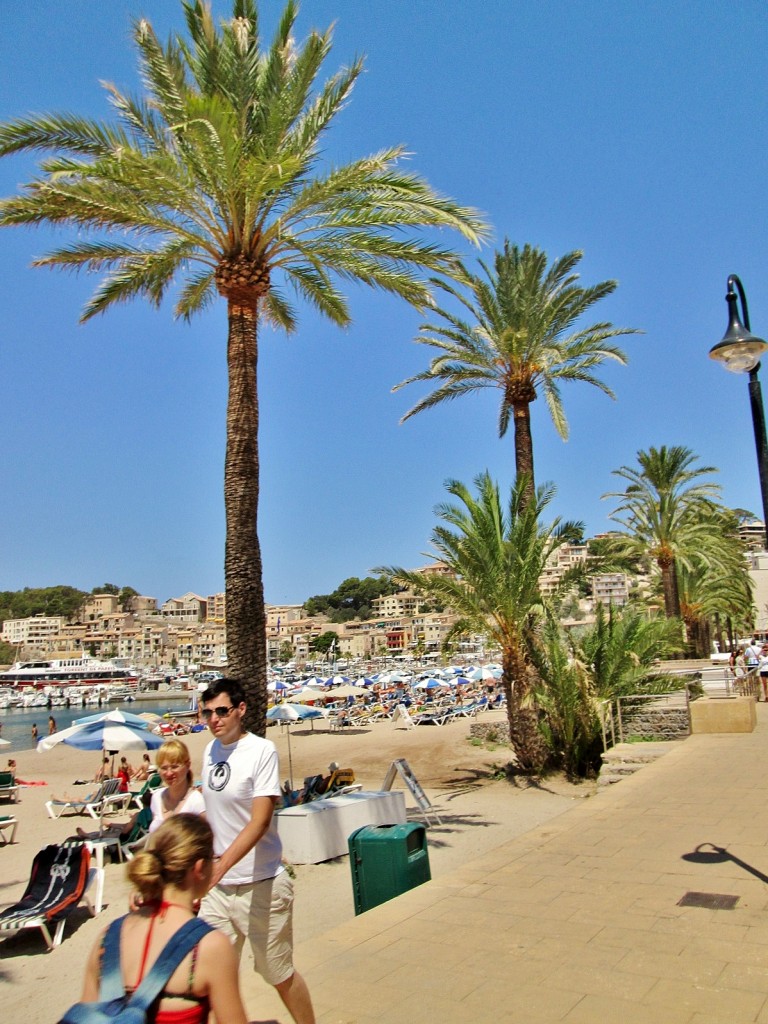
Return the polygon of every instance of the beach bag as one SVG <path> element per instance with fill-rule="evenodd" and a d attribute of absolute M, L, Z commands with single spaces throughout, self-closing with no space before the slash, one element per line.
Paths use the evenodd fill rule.
<path fill-rule="evenodd" d="M 172 936 L 139 986 L 130 996 L 125 993 L 120 966 L 120 932 L 124 918 L 120 918 L 110 925 L 105 935 L 100 984 L 100 1000 L 92 1002 L 78 1002 L 71 1006 L 60 1020 L 59 1024 L 146 1024 L 148 1009 L 161 993 L 174 971 L 183 959 L 213 927 L 198 918 L 188 921 Z"/>

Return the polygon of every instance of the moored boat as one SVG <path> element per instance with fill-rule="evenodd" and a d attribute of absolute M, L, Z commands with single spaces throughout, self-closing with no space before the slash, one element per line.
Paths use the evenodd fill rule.
<path fill-rule="evenodd" d="M 110 661 L 101 661 L 90 658 L 74 658 L 39 661 L 16 662 L 9 670 L 0 673 L 0 687 L 7 686 L 17 687 L 30 686 L 37 689 L 45 687 L 95 686 L 99 684 L 118 684 L 128 687 L 135 687 L 138 681 L 137 674 L 124 667 L 119 667 Z"/>

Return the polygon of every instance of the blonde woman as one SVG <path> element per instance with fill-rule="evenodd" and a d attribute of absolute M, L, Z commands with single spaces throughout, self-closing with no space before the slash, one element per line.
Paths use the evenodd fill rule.
<path fill-rule="evenodd" d="M 180 941 L 180 930 L 194 919 L 193 902 L 201 898 L 209 887 L 213 866 L 213 839 L 210 827 L 199 815 L 177 814 L 154 833 L 146 849 L 138 853 L 127 869 L 129 879 L 138 890 L 142 901 L 138 908 L 113 924 L 94 947 L 87 962 L 82 997 L 83 1002 L 93 1002 L 105 996 L 101 972 L 112 972 L 111 951 L 119 948 L 119 969 L 125 995 L 130 996 L 148 974 L 164 949 Z M 165 983 L 152 1020 L 157 1024 L 205 1024 L 211 1010 L 217 1019 L 232 1024 L 248 1024 L 239 989 L 237 956 L 229 940 L 214 928 L 204 933 L 192 950 L 186 954 Z M 88 1010 L 78 1003 L 63 1019 L 75 1021 L 80 1018 L 73 1011 Z"/>
<path fill-rule="evenodd" d="M 173 816 L 180 813 L 203 815 L 205 810 L 203 798 L 200 792 L 193 788 L 190 753 L 186 745 L 178 739 L 171 739 L 160 747 L 156 755 L 156 765 L 165 786 L 154 791 L 151 802 L 152 822 L 148 832 L 153 833 L 166 821 Z"/>

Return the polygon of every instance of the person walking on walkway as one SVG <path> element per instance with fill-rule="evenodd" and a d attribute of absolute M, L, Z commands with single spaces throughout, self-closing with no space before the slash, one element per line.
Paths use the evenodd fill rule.
<path fill-rule="evenodd" d="M 273 743 L 244 730 L 243 720 L 246 710 L 245 692 L 238 680 L 221 678 L 202 694 L 202 719 L 209 723 L 213 738 L 204 751 L 202 778 L 206 816 L 213 830 L 217 858 L 209 891 L 202 902 L 200 917 L 229 936 L 239 956 L 247 936 L 253 952 L 255 969 L 275 988 L 296 1024 L 314 1024 L 315 1020 L 311 999 L 304 979 L 293 967 L 292 913 L 294 888 L 282 864 L 282 848 L 273 816 L 275 804 L 280 795 L 278 757 Z"/>
<path fill-rule="evenodd" d="M 107 968 L 105 948 L 119 950 L 119 972 L 127 995 L 137 988 L 166 946 L 180 940 L 181 930 L 195 920 L 194 903 L 206 891 L 213 868 L 213 837 L 209 826 L 200 816 L 180 814 L 167 822 L 154 834 L 146 849 L 138 852 L 128 866 L 128 876 L 142 898 L 136 909 L 110 927 L 119 931 L 118 941 L 110 945 L 106 932 L 95 944 L 86 963 L 82 1002 L 91 1003 L 101 998 L 101 974 Z M 246 1024 L 248 1019 L 239 990 L 237 959 L 225 937 L 201 925 L 202 937 L 171 975 L 147 1019 L 174 1024 L 206 1024 L 211 1011 L 219 1023 Z M 81 1002 L 77 1019 L 84 1020 Z"/>

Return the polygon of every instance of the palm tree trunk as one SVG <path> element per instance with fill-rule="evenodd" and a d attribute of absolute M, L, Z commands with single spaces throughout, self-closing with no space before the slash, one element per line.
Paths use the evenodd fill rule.
<path fill-rule="evenodd" d="M 674 557 L 661 557 L 657 559 L 662 575 L 662 580 L 665 609 L 666 618 L 681 618 L 680 602 L 676 566 Z"/>
<path fill-rule="evenodd" d="M 226 523 L 225 572 L 228 675 L 239 680 L 246 691 L 249 703 L 244 726 L 262 737 L 266 730 L 267 691 L 266 618 L 264 602 L 261 554 L 257 530 L 259 487 L 257 363 L 257 306 L 240 304 L 230 300 L 228 304 L 228 386 L 227 431 L 224 487 Z"/>
<path fill-rule="evenodd" d="M 506 700 L 510 740 L 518 766 L 522 771 L 539 773 L 546 767 L 549 755 L 546 745 L 538 727 L 537 711 L 534 707 L 522 706 L 528 693 L 527 665 L 519 650 L 507 649 L 502 653 L 502 685 Z"/>
<path fill-rule="evenodd" d="M 531 432 L 530 411 L 530 402 L 514 402 L 513 407 L 514 433 L 516 472 L 517 479 L 527 478 L 522 503 L 524 509 L 533 498 L 535 489 L 532 436 Z"/>

